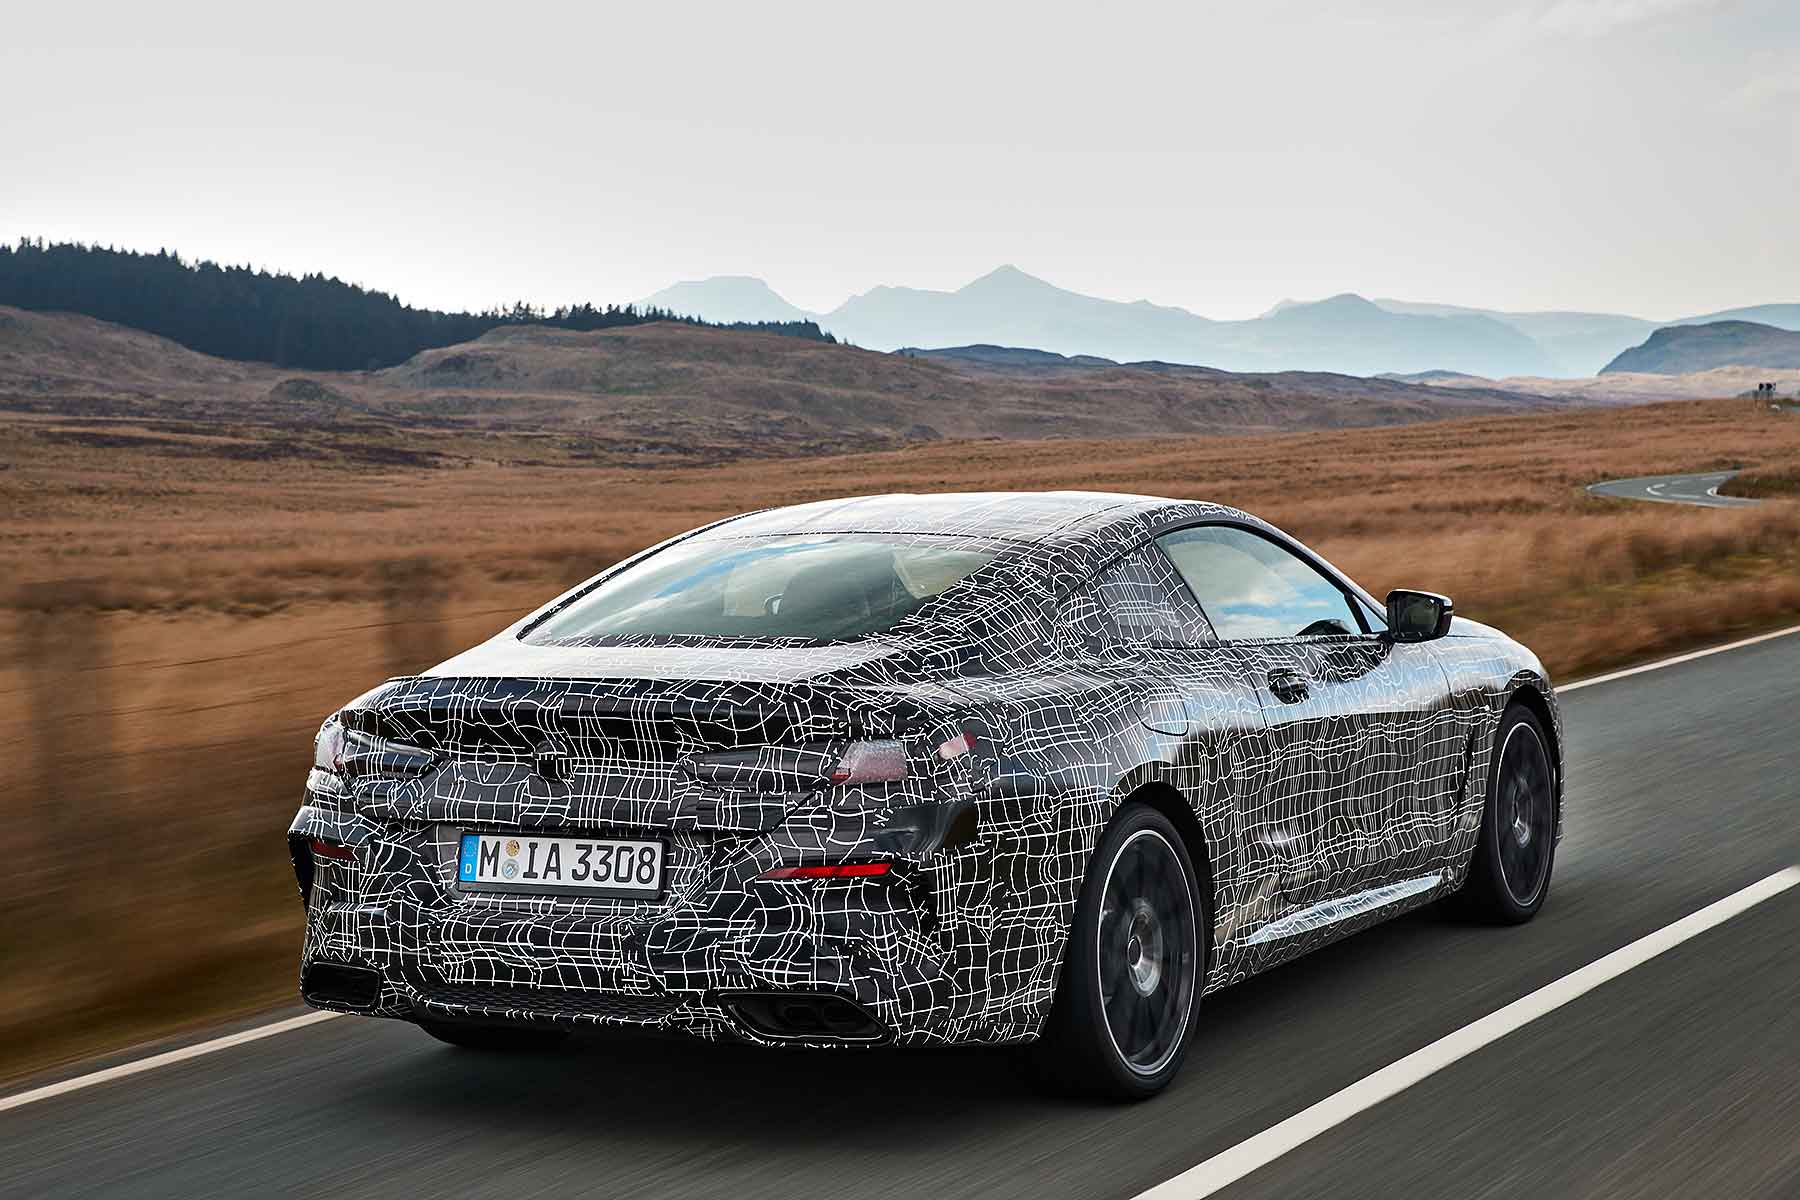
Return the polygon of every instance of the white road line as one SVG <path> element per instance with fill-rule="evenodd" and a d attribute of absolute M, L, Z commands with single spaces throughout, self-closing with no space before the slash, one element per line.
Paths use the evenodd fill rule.
<path fill-rule="evenodd" d="M 1738 473 L 1738 471 L 1694 475 L 1638 477 L 1600 481 L 1587 485 L 1587 492 L 1605 497 L 1719 508 L 1753 506 L 1761 502 L 1754 498 L 1724 496 L 1718 495 L 1718 487 Z M 1685 492 L 1669 492 L 1669 488 L 1676 486 L 1706 486 L 1706 496 Z"/>
<path fill-rule="evenodd" d="M 1560 694 L 1676 665 L 1800 632 L 1800 624 L 1775 631 L 1721 645 L 1677 655 L 1672 657 L 1558 686 L 1555 690 Z"/>
<path fill-rule="evenodd" d="M 314 1011 L 308 1013 L 115 1066 L 13 1095 L 0 1098 L 0 1112 L 118 1079 L 127 1077 L 318 1023 L 342 1015 L 331 1011 Z"/>
<path fill-rule="evenodd" d="M 1629 944 L 1376 1071 L 1302 1111 L 1141 1194 L 1136 1200 L 1200 1200 L 1239 1180 L 1279 1157 L 1545 1014 L 1772 897 L 1800 884 L 1800 866 L 1790 866 Z"/>
<path fill-rule="evenodd" d="M 316 1011 L 88 1074 L 0 1099 L 0 1112 L 112 1080 L 126 1077 L 303 1027 L 341 1015 L 326 1011 Z M 1799 625 L 1564 685 L 1555 689 L 1559 694 L 1671 666 L 1800 632 Z"/>

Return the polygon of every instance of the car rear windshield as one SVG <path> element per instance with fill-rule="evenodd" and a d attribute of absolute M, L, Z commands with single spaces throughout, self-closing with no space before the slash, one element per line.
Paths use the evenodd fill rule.
<path fill-rule="evenodd" d="M 994 557 L 994 551 L 963 539 L 872 535 L 810 535 L 741 539 L 710 539 L 680 542 L 619 572 L 528 631 L 525 639 L 533 643 L 600 643 L 650 639 L 843 641 L 887 632 Z"/>

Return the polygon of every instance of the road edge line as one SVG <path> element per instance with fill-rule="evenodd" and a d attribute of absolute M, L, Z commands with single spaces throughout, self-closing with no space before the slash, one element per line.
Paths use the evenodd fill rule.
<path fill-rule="evenodd" d="M 1202 1200 L 1311 1140 L 1495 1041 L 1768 899 L 1800 884 L 1800 864 L 1782 869 L 1579 968 L 1351 1084 L 1303 1110 L 1138 1195 L 1134 1200 Z"/>
<path fill-rule="evenodd" d="M 1558 686 L 1554 690 L 1560 694 L 1669 667 L 1786 636 L 1800 633 L 1800 624 L 1723 644 L 1688 652 L 1652 662 L 1591 677 Z"/>
<path fill-rule="evenodd" d="M 332 1011 L 315 1011 L 183 1047 L 0 1098 L 0 1112 L 6 1111 L 104 1083 L 149 1071 L 318 1023 L 343 1015 Z"/>

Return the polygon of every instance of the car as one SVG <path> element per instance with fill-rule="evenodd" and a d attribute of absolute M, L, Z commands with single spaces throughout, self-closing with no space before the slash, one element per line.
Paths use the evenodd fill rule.
<path fill-rule="evenodd" d="M 1183 1063 L 1205 995 L 1381 921 L 1441 899 L 1491 923 L 1524 922 L 1544 903 L 1562 825 L 1562 727 L 1551 681 L 1532 652 L 1428 591 L 1391 591 L 1382 604 L 1319 556 L 1262 519 L 1216 503 L 1086 492 L 881 495 L 764 510 L 707 525 L 631 556 L 441 666 L 379 685 L 325 720 L 289 845 L 306 915 L 300 991 L 316 1007 L 413 1021 L 446 1043 L 488 1050 L 542 1050 L 579 1029 L 618 1027 L 772 1046 L 1012 1045 L 1036 1079 L 1097 1097 L 1144 1098 L 1165 1087 Z"/>

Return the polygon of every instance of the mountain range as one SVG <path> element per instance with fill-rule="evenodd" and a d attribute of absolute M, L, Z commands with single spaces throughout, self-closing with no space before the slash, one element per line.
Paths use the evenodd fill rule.
<path fill-rule="evenodd" d="M 1572 378 L 1590 376 L 1661 327 L 1745 319 L 1788 330 L 1800 330 L 1800 303 L 1762 305 L 1660 321 L 1620 314 L 1576 312 L 1515 312 L 1364 297 L 1351 292 L 1312 302 L 1285 301 L 1251 320 L 1213 320 L 1179 307 L 1101 299 L 1063 289 L 1012 266 L 1003 266 L 951 292 L 879 285 L 824 313 L 810 313 L 790 303 L 760 279 L 735 275 L 679 283 L 645 298 L 643 303 L 715 321 L 812 319 L 838 337 L 869 349 L 936 348 L 981 344 L 1034 348 L 1065 355 L 1089 355 L 1124 362 L 1163 361 L 1237 371 L 1328 371 L 1359 375 L 1451 371 L 1494 378 L 1525 376 Z"/>

